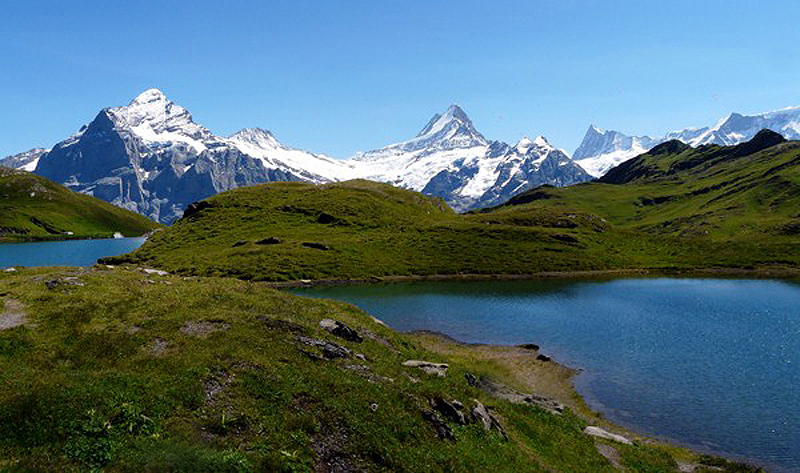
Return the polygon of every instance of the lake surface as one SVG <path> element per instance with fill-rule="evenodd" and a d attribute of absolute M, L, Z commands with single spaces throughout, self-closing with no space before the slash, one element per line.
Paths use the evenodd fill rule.
<path fill-rule="evenodd" d="M 585 371 L 575 379 L 576 387 L 593 409 L 603 412 L 610 420 L 639 432 L 693 447 L 698 450 L 751 460 L 770 469 L 800 472 L 800 284 L 788 281 L 651 278 L 584 282 L 546 281 L 434 282 L 306 288 L 293 291 L 301 295 L 338 299 L 352 302 L 400 331 L 427 330 L 441 332 L 463 342 L 513 345 L 529 342 L 540 344 L 542 353 L 553 356 L 555 360 Z"/>
<path fill-rule="evenodd" d="M 115 256 L 132 251 L 142 245 L 146 239 L 145 237 L 137 237 L 133 238 L 51 241 L 45 242 L 15 243 L 0 244 L 0 268 L 15 266 L 92 266 L 100 257 Z"/>

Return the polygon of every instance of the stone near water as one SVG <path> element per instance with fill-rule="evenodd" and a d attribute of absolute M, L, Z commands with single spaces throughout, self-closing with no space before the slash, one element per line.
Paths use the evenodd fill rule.
<path fill-rule="evenodd" d="M 322 328 L 335 335 L 348 341 L 359 343 L 363 341 L 363 338 L 358 333 L 358 332 L 341 322 L 331 319 L 322 319 L 319 324 Z"/>
<path fill-rule="evenodd" d="M 584 429 L 584 433 L 588 435 L 596 437 L 610 440 L 614 441 L 628 445 L 632 445 L 632 442 L 627 438 L 623 436 L 609 432 L 599 427 L 595 426 L 589 426 Z"/>

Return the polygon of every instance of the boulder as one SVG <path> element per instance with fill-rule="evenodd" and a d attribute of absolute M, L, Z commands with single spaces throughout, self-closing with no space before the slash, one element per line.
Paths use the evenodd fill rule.
<path fill-rule="evenodd" d="M 517 346 L 524 349 L 537 351 L 540 349 L 539 345 L 532 343 L 528 343 L 519 345 Z"/>
<path fill-rule="evenodd" d="M 457 401 L 448 401 L 440 397 L 436 397 L 431 402 L 433 409 L 440 413 L 447 419 L 460 425 L 466 425 L 469 421 L 462 411 L 463 405 Z"/>
<path fill-rule="evenodd" d="M 508 439 L 507 435 L 504 430 L 498 419 L 489 413 L 488 409 L 479 401 L 477 399 L 473 400 L 474 406 L 471 413 L 473 419 L 483 426 L 484 430 L 489 431 L 496 430 L 504 439 Z"/>
<path fill-rule="evenodd" d="M 335 335 L 348 341 L 359 343 L 363 342 L 363 338 L 359 335 L 357 331 L 343 323 L 335 320 L 326 318 L 321 320 L 319 324 L 322 328 Z"/>
<path fill-rule="evenodd" d="M 282 243 L 282 240 L 276 237 L 269 237 L 256 241 L 255 243 L 259 245 L 271 245 L 278 244 Z"/>
<path fill-rule="evenodd" d="M 321 350 L 324 358 L 328 359 L 345 358 L 349 356 L 351 352 L 349 349 L 334 343 L 323 340 L 303 336 L 299 336 L 297 339 L 300 343 L 317 348 Z"/>
<path fill-rule="evenodd" d="M 633 444 L 629 439 L 623 436 L 609 432 L 599 427 L 595 426 L 589 426 L 584 429 L 584 433 L 588 435 L 596 437 L 610 440 L 629 445 Z"/>
<path fill-rule="evenodd" d="M 469 373 L 465 373 L 465 378 L 469 386 L 474 387 L 478 385 L 478 379 L 473 374 Z"/>
<path fill-rule="evenodd" d="M 429 374 L 435 375 L 441 377 L 445 377 L 449 366 L 448 364 L 440 363 L 436 363 L 420 360 L 408 360 L 402 363 L 404 366 L 411 367 L 416 367 Z"/>
<path fill-rule="evenodd" d="M 551 360 L 551 358 L 545 355 L 540 354 L 535 358 L 539 361 L 546 362 L 550 362 Z"/>
<path fill-rule="evenodd" d="M 438 437 L 443 440 L 454 440 L 455 438 L 451 428 L 447 424 L 435 411 L 429 410 L 422 410 L 422 417 L 433 426 L 436 431 Z"/>
<path fill-rule="evenodd" d="M 304 242 L 303 241 L 302 246 L 309 248 L 322 250 L 326 251 L 330 249 L 331 248 L 327 245 L 321 243 L 313 242 Z"/>

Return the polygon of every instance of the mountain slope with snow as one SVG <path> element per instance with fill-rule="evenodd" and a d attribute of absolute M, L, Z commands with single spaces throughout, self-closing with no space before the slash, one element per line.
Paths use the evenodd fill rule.
<path fill-rule="evenodd" d="M 266 131 L 243 130 L 229 138 L 219 137 L 195 122 L 187 110 L 171 101 L 159 90 L 151 89 L 142 93 L 126 106 L 103 109 L 91 122 L 69 138 L 55 145 L 52 150 L 41 158 L 35 170 L 38 174 L 64 184 L 74 190 L 91 195 L 166 223 L 178 218 L 189 203 L 232 188 L 276 180 L 303 180 L 315 182 L 327 182 L 338 179 L 347 168 L 327 158 L 282 146 Z"/>
<path fill-rule="evenodd" d="M 49 149 L 39 148 L 35 148 L 28 151 L 0 159 L 0 166 L 32 172 L 36 167 L 40 158 L 45 154 L 50 151 Z"/>
<path fill-rule="evenodd" d="M 194 121 L 188 110 L 172 102 L 158 89 L 149 89 L 125 106 L 106 108 L 75 134 L 33 158 L 20 155 L 5 159 L 15 167 L 26 166 L 43 176 L 63 184 L 76 191 L 86 193 L 168 224 L 180 216 L 188 204 L 226 190 L 264 182 L 298 180 L 321 183 L 363 178 L 379 181 L 441 197 L 458 210 L 497 204 L 518 192 L 543 184 L 561 186 L 585 181 L 592 178 L 565 154 L 540 137 L 535 140 L 524 139 L 515 146 L 489 140 L 479 133 L 463 110 L 454 104 L 442 114 L 436 114 L 414 138 L 343 160 L 288 147 L 280 143 L 269 131 L 257 128 L 244 129 L 228 137 L 220 137 Z"/>
<path fill-rule="evenodd" d="M 595 177 L 600 177 L 617 165 L 641 154 L 661 143 L 675 139 L 679 140 L 693 147 L 711 144 L 727 146 L 739 144 L 750 140 L 762 129 L 768 129 L 780 134 L 790 141 L 800 139 L 800 107 L 791 107 L 783 109 L 749 116 L 733 113 L 720 120 L 714 126 L 698 128 L 688 128 L 667 133 L 664 137 L 656 138 L 645 136 L 630 136 L 614 131 L 603 131 L 593 126 L 588 129 L 582 142 L 573 155 L 573 159 Z"/>
<path fill-rule="evenodd" d="M 592 178 L 565 154 L 553 147 L 542 136 L 533 141 L 525 137 L 515 147 L 498 141 L 491 142 L 478 132 L 465 112 L 456 105 L 451 105 L 444 114 L 436 114 L 413 139 L 361 154 L 347 161 L 356 172 L 357 177 L 388 182 L 394 185 L 419 191 L 426 194 L 441 197 L 458 211 L 498 204 L 516 193 L 544 184 L 560 186 L 586 181 Z"/>

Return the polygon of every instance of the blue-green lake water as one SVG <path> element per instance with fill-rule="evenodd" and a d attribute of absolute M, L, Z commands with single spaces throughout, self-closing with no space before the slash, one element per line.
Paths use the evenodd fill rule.
<path fill-rule="evenodd" d="M 100 257 L 115 256 L 132 251 L 142 245 L 145 240 L 144 236 L 133 238 L 76 240 L 0 244 L 0 268 L 19 266 L 92 266 Z"/>
<path fill-rule="evenodd" d="M 541 345 L 541 352 L 582 371 L 574 384 L 591 406 L 611 420 L 633 430 L 705 451 L 748 460 L 775 470 L 800 471 L 800 284 L 791 281 L 759 280 L 647 278 L 581 282 L 563 281 L 430 282 L 307 288 L 293 291 L 301 295 L 350 301 L 400 331 L 435 330 L 462 342 L 512 345 L 531 342 Z"/>

